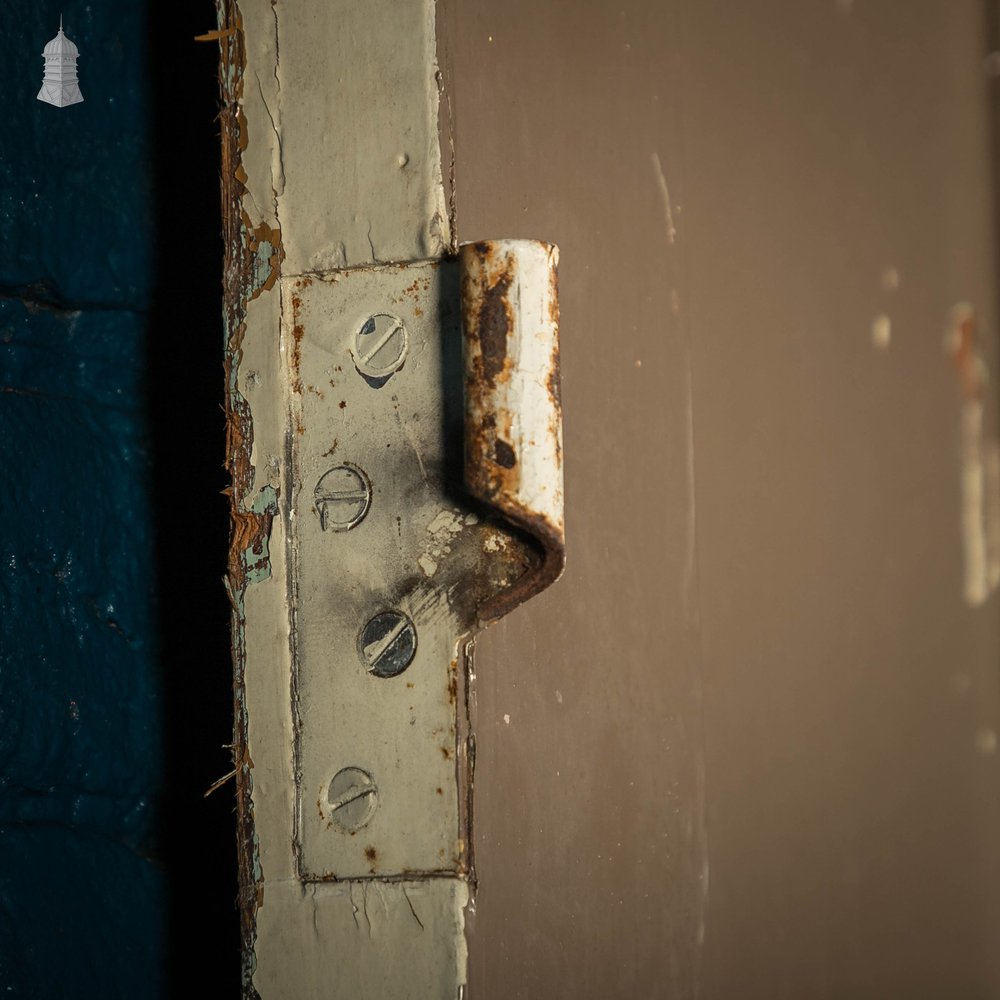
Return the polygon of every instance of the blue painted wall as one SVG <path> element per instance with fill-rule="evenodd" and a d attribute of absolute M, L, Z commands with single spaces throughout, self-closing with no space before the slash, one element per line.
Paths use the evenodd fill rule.
<path fill-rule="evenodd" d="M 180 4 L 147 23 L 147 3 L 105 0 L 69 5 L 7 0 L 0 11 L 0 98 L 5 121 L 0 150 L 0 736 L 0 994 L 13 997 L 128 998 L 190 995 L 197 984 L 213 996 L 235 996 L 238 970 L 231 789 L 204 801 L 203 790 L 226 771 L 231 722 L 226 602 L 220 584 L 225 558 L 221 352 L 215 46 L 196 46 L 192 36 L 215 26 L 211 2 Z M 43 70 L 42 47 L 56 32 L 61 11 L 67 36 L 80 48 L 79 73 L 84 103 L 59 110 L 36 100 Z"/>
<path fill-rule="evenodd" d="M 0 39 L 5 136 L 0 149 L 0 462 L 3 473 L 0 544 L 0 976 L 6 997 L 156 997 L 165 981 L 165 871 L 152 856 L 162 784 L 162 713 L 156 637 L 149 437 L 143 393 L 146 317 L 150 302 L 153 226 L 144 5 L 114 0 L 65 9 L 65 31 L 81 50 L 79 68 L 84 104 L 58 109 L 35 100 L 42 74 L 41 49 L 58 28 L 59 7 L 21 2 L 5 4 Z"/>

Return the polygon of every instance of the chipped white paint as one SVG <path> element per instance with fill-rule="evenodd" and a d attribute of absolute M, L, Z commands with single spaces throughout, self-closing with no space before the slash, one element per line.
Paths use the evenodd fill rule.
<path fill-rule="evenodd" d="M 439 511 L 426 529 L 427 537 L 425 551 L 417 560 L 426 576 L 431 577 L 437 571 L 439 560 L 451 554 L 452 550 L 451 544 L 466 526 L 478 523 L 478 518 L 473 514 L 466 515 L 460 509 Z"/>
<path fill-rule="evenodd" d="M 987 555 L 986 578 L 989 591 L 994 591 L 1000 584 L 1000 444 L 995 440 L 987 443 L 984 448 L 984 489 L 985 523 L 984 530 Z"/>
<path fill-rule="evenodd" d="M 651 156 L 651 160 L 657 185 L 663 206 L 665 224 L 668 244 L 673 245 L 676 240 L 677 231 L 674 222 L 673 213 L 668 186 L 658 153 L 654 152 Z"/>
<path fill-rule="evenodd" d="M 961 528 L 965 563 L 964 598 L 973 607 L 982 606 L 1000 582 L 1000 460 L 997 442 L 987 437 L 984 431 L 984 391 L 990 376 L 977 344 L 975 310 L 968 303 L 959 303 L 951 311 L 943 345 L 956 365 L 962 394 L 961 421 Z"/>
<path fill-rule="evenodd" d="M 965 556 L 965 600 L 973 606 L 983 605 L 989 594 L 986 537 L 984 515 L 985 510 L 984 469 L 982 460 L 983 408 L 981 400 L 967 400 L 962 404 L 961 419 L 961 446 L 962 528 Z"/>
<path fill-rule="evenodd" d="M 898 269 L 892 266 L 888 266 L 883 271 L 881 277 L 881 282 L 882 288 L 886 291 L 893 292 L 898 290 L 900 282 L 900 275 Z"/>

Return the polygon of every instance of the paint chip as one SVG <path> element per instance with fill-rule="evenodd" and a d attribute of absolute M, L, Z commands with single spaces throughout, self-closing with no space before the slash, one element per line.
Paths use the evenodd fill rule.
<path fill-rule="evenodd" d="M 663 205 L 664 219 L 668 244 L 672 245 L 676 242 L 677 232 L 674 224 L 673 213 L 667 183 L 658 153 L 654 152 L 650 155 L 657 185 Z"/>
<path fill-rule="evenodd" d="M 891 340 L 891 321 L 889 316 L 885 314 L 880 314 L 872 321 L 871 332 L 871 337 L 873 345 L 876 349 L 883 351 L 888 351 Z"/>
<path fill-rule="evenodd" d="M 961 414 L 961 519 L 965 566 L 965 602 L 974 607 L 982 606 L 1000 582 L 1000 499 L 996 494 L 1000 480 L 1000 457 L 997 440 L 988 438 L 984 425 L 984 398 L 990 375 L 978 345 L 975 310 L 969 303 L 960 303 L 951 309 L 944 339 L 945 350 L 950 354 L 958 375 L 962 397 Z"/>
<path fill-rule="evenodd" d="M 900 278 L 898 270 L 891 266 L 884 269 L 881 276 L 881 284 L 884 290 L 889 291 L 896 291 L 899 286 Z"/>

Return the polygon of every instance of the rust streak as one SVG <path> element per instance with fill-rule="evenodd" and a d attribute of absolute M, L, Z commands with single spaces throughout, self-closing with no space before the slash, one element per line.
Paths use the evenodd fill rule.
<path fill-rule="evenodd" d="M 471 494 L 490 503 L 517 531 L 508 537 L 510 546 L 519 550 L 524 570 L 513 583 L 485 596 L 477 609 L 481 625 L 495 621 L 555 581 L 566 564 L 562 526 L 551 522 L 545 513 L 528 508 L 519 496 L 524 473 L 519 460 L 520 433 L 514 434 L 517 415 L 508 410 L 503 383 L 513 377 L 509 341 L 516 333 L 511 288 L 516 287 L 518 262 L 512 253 L 485 241 L 461 248 L 470 261 L 462 276 L 463 316 L 467 352 L 466 393 L 465 478 Z M 546 425 L 538 430 L 545 433 L 551 444 L 557 466 L 561 468 L 561 387 L 558 342 L 558 280 L 556 266 L 549 267 L 546 317 L 556 337 L 544 376 L 544 387 L 550 405 Z"/>

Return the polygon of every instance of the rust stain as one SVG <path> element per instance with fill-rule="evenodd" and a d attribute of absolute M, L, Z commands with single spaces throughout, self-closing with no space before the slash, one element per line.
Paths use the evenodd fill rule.
<path fill-rule="evenodd" d="M 249 175 L 240 160 L 249 143 L 248 123 L 242 108 L 246 62 L 244 23 L 237 0 L 215 0 L 218 30 L 204 37 L 217 38 L 220 48 L 219 81 L 220 90 L 221 190 L 224 255 L 223 304 L 226 334 L 224 373 L 226 384 L 226 466 L 230 476 L 231 532 L 228 559 L 227 585 L 233 612 L 232 645 L 234 680 L 234 722 L 233 751 L 236 770 L 237 848 L 239 876 L 239 906 L 243 962 L 243 991 L 245 997 L 260 1000 L 252 982 L 257 909 L 263 904 L 263 874 L 255 842 L 252 798 L 253 762 L 248 751 L 244 672 L 246 658 L 243 599 L 250 575 L 263 568 L 275 509 L 250 510 L 255 471 L 252 466 L 253 426 L 249 404 L 239 391 L 237 378 L 242 360 L 248 302 L 275 286 L 284 257 L 280 229 L 263 223 L 254 227 L 242 206 Z"/>
<path fill-rule="evenodd" d="M 960 387 L 965 400 L 977 401 L 982 399 L 988 376 L 978 345 L 977 326 L 975 311 L 971 306 L 963 305 L 953 308 L 950 319 L 950 324 L 946 337 L 946 348 L 952 359 L 959 377 Z"/>
<path fill-rule="evenodd" d="M 497 386 L 511 377 L 508 344 L 515 323 L 510 291 L 516 284 L 517 262 L 513 255 L 488 242 L 464 246 L 462 252 L 473 255 L 462 277 L 463 318 L 468 364 L 465 383 L 467 416 L 465 466 L 466 481 L 472 493 L 490 503 L 519 532 L 508 537 L 520 552 L 525 569 L 513 583 L 484 598 L 477 611 L 481 625 L 498 619 L 556 580 L 565 566 L 565 549 L 562 528 L 538 511 L 529 509 L 518 499 L 521 475 L 513 430 L 515 415 L 498 402 Z M 549 267 L 548 318 L 556 335 L 545 378 L 545 387 L 551 406 L 546 431 L 561 465 L 561 384 L 558 342 L 558 277 L 555 265 Z"/>
<path fill-rule="evenodd" d="M 558 330 L 560 321 L 559 302 L 558 275 L 558 268 L 554 266 L 550 266 L 549 273 L 549 318 L 555 329 Z"/>
<path fill-rule="evenodd" d="M 474 331 L 480 343 L 484 378 L 492 385 L 500 374 L 505 371 L 507 363 L 507 338 L 512 325 L 511 305 L 506 298 L 512 281 L 511 264 L 509 258 L 502 267 L 496 268 L 495 251 L 487 244 L 476 244 L 476 250 L 489 264 L 492 282 L 482 293 Z M 492 277 L 494 270 L 500 270 L 496 278 Z"/>
<path fill-rule="evenodd" d="M 495 463 L 508 470 L 513 469 L 516 464 L 516 455 L 513 448 L 508 442 L 498 438 L 495 443 L 494 450 L 494 459 Z"/>
<path fill-rule="evenodd" d="M 549 373 L 546 384 L 548 394 L 553 406 L 554 411 L 548 427 L 548 432 L 555 446 L 557 460 L 562 466 L 562 418 L 561 369 L 558 339 L 553 349 L 550 361 Z M 558 321 L 558 307 L 556 307 L 556 321 Z"/>
<path fill-rule="evenodd" d="M 549 373 L 546 384 L 549 396 L 555 407 L 560 414 L 562 409 L 561 382 L 561 372 L 559 348 L 557 343 L 553 350 L 550 361 Z"/>
<path fill-rule="evenodd" d="M 293 293 L 291 298 L 292 312 L 292 331 L 293 339 L 290 363 L 292 375 L 292 391 L 299 395 L 303 393 L 301 377 L 301 346 L 304 335 L 304 328 L 299 319 L 299 314 L 302 304 L 302 300 L 297 294 Z M 297 429 L 300 434 L 304 432 L 304 428 L 300 425 Z"/>

